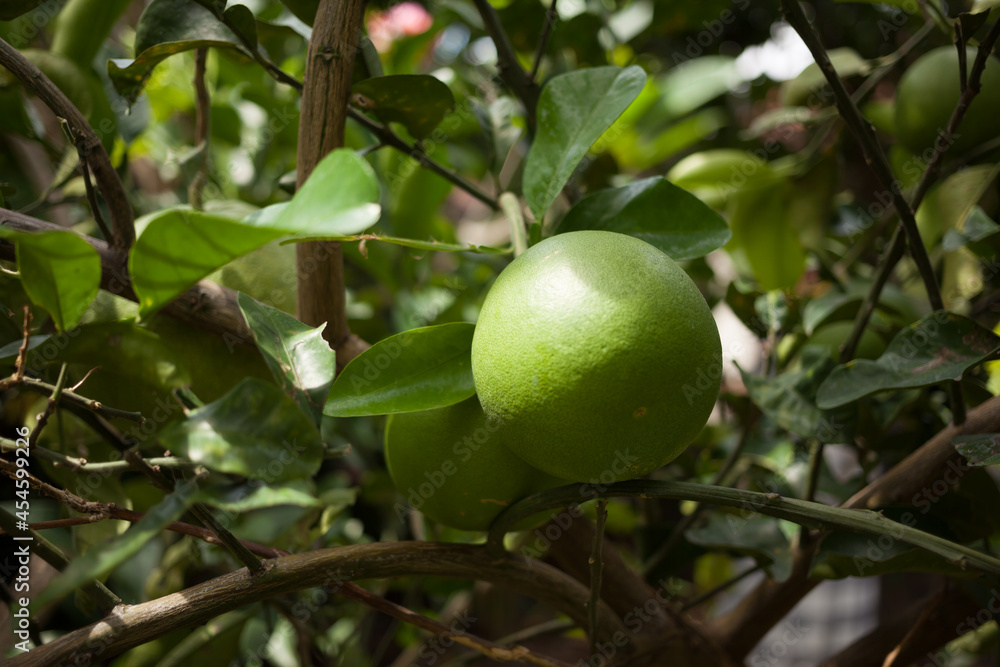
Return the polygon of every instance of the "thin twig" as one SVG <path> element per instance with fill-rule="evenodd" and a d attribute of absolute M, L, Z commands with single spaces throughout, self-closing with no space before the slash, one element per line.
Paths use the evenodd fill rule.
<path fill-rule="evenodd" d="M 205 80 L 206 65 L 208 48 L 201 48 L 196 50 L 195 69 L 193 80 L 196 97 L 195 147 L 201 152 L 198 169 L 189 186 L 188 191 L 189 202 L 194 209 L 200 210 L 203 206 L 202 190 L 208 179 L 209 158 L 210 122 L 210 99 Z"/>
<path fill-rule="evenodd" d="M 18 529 L 15 517 L 0 507 L 0 527 L 6 534 L 31 538 L 23 541 L 30 544 L 30 552 L 38 556 L 57 570 L 62 571 L 69 565 L 70 560 L 61 550 L 42 535 L 30 529 L 26 531 Z M 99 609 L 106 614 L 123 601 L 98 580 L 91 580 L 84 583 L 80 588 L 80 592 L 84 595 Z"/>
<path fill-rule="evenodd" d="M 87 161 L 81 157 L 80 162 L 81 170 L 84 183 L 87 201 L 92 213 L 95 222 L 100 230 L 103 237 L 109 241 L 113 239 L 113 234 L 104 219 L 97 196 L 96 190 L 92 182 L 90 169 Z"/>
<path fill-rule="evenodd" d="M 74 404 L 110 418 L 120 418 L 142 424 L 144 419 L 141 413 L 122 410 L 106 406 L 100 402 L 78 394 L 70 389 L 62 389 L 56 397 L 57 402 Z M 33 390 L 51 397 L 56 394 L 56 386 L 38 379 L 29 377 L 23 377 L 18 381 L 15 375 L 0 382 L 0 391 L 16 386 L 21 386 Z"/>
<path fill-rule="evenodd" d="M 209 508 L 199 503 L 194 503 L 189 508 L 192 514 L 209 529 L 211 530 L 231 554 L 254 574 L 263 574 L 265 568 L 259 559 L 234 535 L 219 522 Z M 143 473 L 152 481 L 155 486 L 168 493 L 174 490 L 174 482 L 158 469 L 153 468 L 133 447 L 124 452 L 125 460 L 131 464 L 133 468 Z"/>
<path fill-rule="evenodd" d="M 556 8 L 557 0 L 551 0 L 546 13 L 545 21 L 537 45 L 532 68 L 529 77 L 533 80 L 537 80 L 537 76 L 540 65 L 546 51 L 547 46 L 551 33 L 558 18 L 558 13 Z"/>
<path fill-rule="evenodd" d="M 705 602 L 734 585 L 745 578 L 762 569 L 761 565 L 757 564 L 739 574 L 734 576 L 690 600 L 681 607 L 681 611 L 685 612 Z"/>
<path fill-rule="evenodd" d="M 567 619 L 555 619 L 514 632 L 497 640 L 497 644 L 506 645 L 522 642 L 544 636 L 563 633 L 578 626 L 576 622 Z M 480 653 L 465 653 L 445 663 L 444 667 L 458 667 L 479 659 Z"/>
<path fill-rule="evenodd" d="M 73 457 L 36 445 L 31 447 L 31 455 L 41 459 L 50 461 L 57 466 L 68 468 L 76 472 L 99 472 L 111 474 L 127 471 L 133 469 L 127 461 L 90 462 L 83 458 Z M 150 465 L 156 467 L 182 469 L 193 469 L 199 467 L 199 464 L 175 457 L 158 457 L 146 459 Z M 15 441 L 0 437 L 0 451 L 7 452 L 15 451 L 19 447 Z"/>
<path fill-rule="evenodd" d="M 944 306 L 939 284 L 916 222 L 914 209 L 906 199 L 879 142 L 873 126 L 862 116 L 832 64 L 813 25 L 809 22 L 798 0 L 782 0 L 781 5 L 789 23 L 803 39 L 834 92 L 838 109 L 861 146 L 867 162 L 883 186 L 888 188 L 905 233 L 911 255 L 922 279 L 931 305 L 934 310 L 942 310 Z M 949 388 L 953 420 L 957 424 L 965 420 L 965 405 L 960 386 L 953 382 Z M 950 141 L 950 134 L 946 131 L 945 139 Z"/>
<path fill-rule="evenodd" d="M 505 81 L 525 107 L 528 133 L 534 135 L 536 127 L 536 109 L 540 91 L 538 85 L 520 65 L 515 51 L 495 9 L 488 0 L 472 0 L 482 18 L 487 32 L 494 42 L 497 51 L 498 61 L 497 67 L 501 78 Z"/>
<path fill-rule="evenodd" d="M 99 138 L 84 116 L 56 85 L 16 49 L 0 38 L 0 65 L 9 70 L 28 89 L 34 93 L 59 117 L 65 119 L 77 140 L 77 147 L 82 159 L 88 162 L 99 189 L 108 205 L 113 235 L 108 241 L 118 251 L 127 251 L 135 240 L 133 212 L 126 190 Z"/>
<path fill-rule="evenodd" d="M 337 585 L 337 593 L 351 599 L 361 602 L 374 609 L 412 625 L 453 641 L 458 644 L 477 651 L 490 658 L 500 661 L 512 661 L 517 660 L 544 667 L 569 667 L 569 663 L 539 655 L 522 646 L 502 646 L 463 631 L 456 631 L 443 624 L 372 593 L 351 582 L 347 582 Z"/>
<path fill-rule="evenodd" d="M 416 159 L 420 164 L 448 180 L 491 208 L 496 211 L 500 209 L 497 200 L 484 192 L 456 172 L 445 167 L 428 156 L 421 146 L 407 143 L 388 127 L 374 121 L 355 108 L 349 106 L 347 115 L 377 137 L 380 145 L 392 147 Z"/>
<path fill-rule="evenodd" d="M 588 604 L 588 613 L 589 623 L 588 634 L 590 645 L 590 655 L 596 655 L 598 629 L 598 604 L 601 598 L 603 565 L 602 552 L 607 515 L 607 499 L 599 499 L 595 505 L 596 513 L 596 519 L 594 531 L 594 537 L 591 555 L 588 561 L 590 566 L 590 598 Z"/>
<path fill-rule="evenodd" d="M 56 383 L 43 411 L 38 415 L 35 426 L 28 439 L 29 448 L 33 447 L 37 444 L 38 438 L 41 432 L 47 424 L 49 419 L 54 412 L 59 401 L 60 396 L 63 392 L 67 377 L 68 364 L 64 362 L 60 368 Z"/>
<path fill-rule="evenodd" d="M 30 325 L 33 318 L 29 307 L 26 303 L 23 307 L 23 320 L 22 343 L 18 350 L 18 354 L 15 363 L 15 371 L 11 379 L 14 382 L 19 383 L 23 381 L 25 376 L 28 349 L 30 342 Z M 0 383 L 0 392 L 5 388 Z"/>

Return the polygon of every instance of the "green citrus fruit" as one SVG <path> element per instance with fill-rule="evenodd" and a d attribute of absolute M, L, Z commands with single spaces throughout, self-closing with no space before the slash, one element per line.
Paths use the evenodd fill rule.
<path fill-rule="evenodd" d="M 389 472 L 397 488 L 412 508 L 445 525 L 464 530 L 486 530 L 501 511 L 514 502 L 528 495 L 566 483 L 529 466 L 507 449 L 493 426 L 488 424 L 476 396 L 452 406 L 432 410 L 391 415 L 387 421 L 384 446 Z"/>
<path fill-rule="evenodd" d="M 703 427 L 717 399 L 722 370 L 720 337 L 712 314 L 694 283 L 674 261 L 652 245 L 633 237 L 606 231 L 578 231 L 554 236 L 528 249 L 502 272 L 486 297 L 472 343 L 472 371 L 483 409 L 512 451 L 533 466 L 558 477 L 580 481 L 610 481 L 640 477 L 677 457 Z"/>
<path fill-rule="evenodd" d="M 960 97 L 958 53 L 952 45 L 935 49 L 923 55 L 909 67 L 899 82 L 895 110 L 895 122 L 897 138 L 910 152 L 919 153 L 933 146 L 939 134 L 945 129 Z M 965 117 L 957 130 L 953 150 L 960 152 L 968 150 L 1000 134 L 1000 125 L 997 121 L 995 111 L 1000 105 L 1000 62 L 991 56 L 983 73 L 981 90 L 969 107 Z M 970 70 L 977 50 L 969 47 L 967 65 Z"/>

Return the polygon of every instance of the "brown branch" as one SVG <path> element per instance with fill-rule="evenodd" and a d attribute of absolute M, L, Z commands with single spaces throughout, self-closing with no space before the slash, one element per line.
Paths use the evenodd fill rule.
<path fill-rule="evenodd" d="M 9 70 L 28 89 L 35 93 L 57 116 L 66 120 L 74 137 L 82 159 L 86 161 L 108 206 L 114 238 L 110 240 L 113 247 L 122 252 L 121 260 L 135 239 L 132 208 L 124 187 L 99 138 L 82 114 L 55 84 L 5 40 L 0 39 L 0 65 Z"/>
<path fill-rule="evenodd" d="M 536 127 L 536 113 L 540 90 L 539 86 L 521 66 L 515 51 L 495 9 L 488 0 L 472 0 L 482 18 L 487 32 L 495 44 L 498 57 L 498 72 L 525 107 L 527 124 L 529 134 L 534 135 Z"/>
<path fill-rule="evenodd" d="M 994 397 L 970 411 L 967 420 L 960 426 L 948 425 L 906 458 L 844 503 L 842 507 L 871 509 L 897 504 L 911 505 L 923 495 L 930 503 L 939 499 L 933 489 L 934 483 L 942 479 L 950 488 L 969 470 L 951 442 L 959 434 L 990 433 L 1000 429 L 1000 397 Z M 821 581 L 808 579 L 812 560 L 818 541 L 813 541 L 808 548 L 795 550 L 792 575 L 783 584 L 767 579 L 745 597 L 734 611 L 713 621 L 709 634 L 723 645 L 734 659 L 743 659 L 769 629 L 797 605 L 800 600 Z"/>
<path fill-rule="evenodd" d="M 136 422 L 140 424 L 145 420 L 140 413 L 122 410 L 105 406 L 100 402 L 81 395 L 70 389 L 61 389 L 57 386 L 31 377 L 21 377 L 19 380 L 16 373 L 11 377 L 0 381 L 0 392 L 17 385 L 48 396 L 57 403 L 67 403 L 82 407 L 110 418 L 120 418 Z"/>
<path fill-rule="evenodd" d="M 336 591 L 347 581 L 414 576 L 454 578 L 486 581 L 504 586 L 550 605 L 582 626 L 586 621 L 585 603 L 589 594 L 585 587 L 551 566 L 515 556 L 496 559 L 481 546 L 417 542 L 398 542 L 355 545 L 316 550 L 271 560 L 266 563 L 267 573 L 255 578 L 245 568 L 146 603 L 120 606 L 102 621 L 71 632 L 10 660 L 11 667 L 29 667 L 76 663 L 95 659 L 106 660 L 127 650 L 178 630 L 197 626 L 223 613 L 275 596 L 320 586 L 331 586 Z M 614 633 L 625 633 L 623 623 L 610 609 L 602 605 L 601 614 L 602 641 L 610 641 Z"/>
<path fill-rule="evenodd" d="M 205 80 L 206 65 L 208 48 L 201 48 L 196 50 L 195 70 L 193 80 L 196 97 L 195 147 L 201 152 L 199 159 L 199 167 L 188 188 L 188 196 L 190 204 L 194 209 L 201 210 L 203 205 L 202 190 L 208 179 L 210 126 L 210 117 L 211 103 Z"/>
<path fill-rule="evenodd" d="M 320 0 L 308 49 L 304 79 L 298 140 L 297 186 L 301 187 L 320 160 L 333 150 L 343 147 L 353 66 L 361 34 L 365 0 Z M 347 322 L 343 259 L 341 244 L 337 242 L 315 241 L 295 245 L 298 267 L 312 267 L 298 272 L 298 318 L 312 327 L 327 322 L 323 335 L 333 348 L 339 349 L 349 344 L 352 335 Z"/>

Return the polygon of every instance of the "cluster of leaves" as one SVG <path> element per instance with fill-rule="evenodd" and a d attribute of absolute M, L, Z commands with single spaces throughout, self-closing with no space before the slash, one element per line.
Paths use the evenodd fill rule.
<path fill-rule="evenodd" d="M 147 512 L 129 529 L 108 522 L 51 531 L 66 549 L 81 553 L 37 602 L 53 601 L 98 577 L 129 602 L 150 599 L 227 568 L 216 548 L 166 540 L 161 531 L 197 502 L 227 514 L 238 536 L 291 550 L 394 539 L 429 529 L 400 521 L 379 446 L 380 415 L 451 405 L 474 394 L 468 360 L 473 322 L 486 287 L 514 251 L 549 235 L 599 228 L 641 237 L 683 264 L 718 312 L 731 311 L 754 335 L 761 363 L 725 341 L 727 359 L 740 356 L 742 369 L 726 376 L 722 397 L 727 418 L 706 428 L 695 445 L 653 481 L 692 480 L 839 504 L 863 487 L 873 469 L 892 466 L 951 420 L 946 384 L 958 378 L 965 401 L 978 405 L 1000 389 L 991 361 L 1000 349 L 996 334 L 997 164 L 995 149 L 951 157 L 915 215 L 941 279 L 946 311 L 928 307 L 918 269 L 906 258 L 872 304 L 867 294 L 892 217 L 886 193 L 872 192 L 863 158 L 840 123 L 823 75 L 815 65 L 783 84 L 745 73 L 725 45 L 761 43 L 778 16 L 771 7 L 736 13 L 725 2 L 562 6 L 539 69 L 543 83 L 533 110 L 492 75 L 490 28 L 469 4 L 438 5 L 424 32 L 399 38 L 380 54 L 365 40 L 356 68 L 345 149 L 332 152 L 294 192 L 299 91 L 309 30 L 300 3 L 154 0 L 141 8 L 104 0 L 105 12 L 88 11 L 88 0 L 72 0 L 58 15 L 48 3 L 16 3 L 0 33 L 51 78 L 88 117 L 126 180 L 139 217 L 128 268 L 137 304 L 100 290 L 102 263 L 95 248 L 73 231 L 23 232 L 0 225 L 0 238 L 16 246 L 17 277 L 3 276 L 0 360 L 12 367 L 22 340 L 21 305 L 36 313 L 26 364 L 30 372 L 54 384 L 64 372 L 88 398 L 146 417 L 125 436 L 147 458 L 168 453 L 200 479 L 163 495 L 137 474 L 103 475 L 94 486 L 81 486 L 82 471 L 40 460 L 36 473 L 87 498 Z M 731 507 L 680 515 L 676 506 L 650 494 L 611 501 L 608 533 L 634 550 L 650 581 L 671 577 L 690 596 L 728 579 L 735 556 L 749 556 L 776 581 L 789 577 L 798 525 Z M 852 25 L 851 35 L 824 34 L 825 41 L 852 41 L 829 55 L 889 147 L 896 179 L 912 188 L 928 161 L 894 143 L 890 96 L 864 97 L 933 41 L 948 42 L 952 21 L 934 6 L 929 29 L 899 8 L 841 5 L 826 26 Z M 0 151 L 0 191 L 5 208 L 38 213 L 99 238 L 75 154 L 21 86 L 0 80 L 0 113 L 32 151 Z M 351 330 L 376 343 L 334 378 L 336 359 L 319 330 L 295 320 L 294 244 L 314 240 L 344 241 Z M 1000 490 L 985 469 L 1000 457 L 996 434 L 955 441 L 974 469 L 953 492 L 929 502 L 916 527 L 960 545 L 992 545 L 1000 534 Z M 972 579 L 942 548 L 935 553 L 899 542 L 873 555 L 867 537 L 835 530 L 822 541 L 810 575 L 831 578 L 917 571 Z M 161 309 L 206 277 L 238 289 L 246 335 L 222 339 L 171 320 Z M 282 649 L 294 655 L 292 623 L 277 604 L 227 616 L 227 632 L 201 639 L 222 658 L 260 652 L 259 636 L 287 637 Z M 378 664 L 378 642 L 356 631 L 365 615 L 338 606 L 312 617 L 311 635 L 346 664 Z M 121 457 L 86 421 L 62 409 L 35 444 L 42 451 L 104 462 Z M 514 50 L 529 59 L 547 20 L 542 4 L 517 0 L 496 11 Z M 405 581 L 385 589 L 418 609 L 437 610 L 460 589 L 452 581 L 418 588 Z M 867 359 L 839 362 L 850 323 L 871 304 Z M 190 81 L 196 51 L 207 48 L 210 107 L 200 108 Z M 11 422 L 33 425 L 39 398 L 25 391 L 7 402 Z M 842 448 L 858 465 L 836 473 L 823 461 L 823 446 Z M 61 516 L 57 504 L 37 498 L 32 521 Z M 187 655 L 193 648 L 167 637 L 149 651 Z M 436 536 L 458 542 L 482 539 L 435 525 Z M 197 137 L 191 119 L 208 112 L 211 134 Z M 45 160 L 44 177 L 31 181 L 23 164 Z M 65 626 L 79 625 L 79 613 L 64 601 Z M 405 627 L 393 637 L 401 647 L 416 641 Z M 514 206 L 487 192 L 514 193 Z M 146 664 L 137 650 L 121 664 Z"/>

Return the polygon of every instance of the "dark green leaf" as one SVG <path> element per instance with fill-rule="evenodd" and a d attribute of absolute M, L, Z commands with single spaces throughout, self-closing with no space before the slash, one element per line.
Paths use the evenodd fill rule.
<path fill-rule="evenodd" d="M 353 85 L 351 91 L 354 104 L 371 113 L 384 123 L 395 122 L 402 124 L 413 137 L 419 140 L 425 139 L 455 107 L 455 100 L 450 88 L 435 76 L 421 74 L 399 74 L 368 78 Z"/>
<path fill-rule="evenodd" d="M 304 412 L 312 416 L 316 424 L 320 423 L 324 403 L 333 381 L 335 370 L 335 353 L 321 334 L 326 324 L 317 328 L 308 327 L 293 317 L 279 310 L 260 303 L 243 293 L 239 293 L 238 302 L 245 318 L 253 333 L 254 338 L 278 385 L 289 395 L 295 397 Z"/>
<path fill-rule="evenodd" d="M 816 391 L 835 365 L 827 349 L 817 346 L 806 346 L 800 354 L 801 362 L 798 368 L 789 369 L 777 376 L 757 376 L 741 371 L 745 385 L 752 401 L 766 414 L 785 429 L 804 438 L 814 438 L 822 442 L 844 442 L 849 440 L 854 423 L 854 409 L 824 410 L 816 406 Z"/>
<path fill-rule="evenodd" d="M 161 212 L 153 217 L 139 236 L 130 256 L 130 270 L 135 291 L 140 300 L 140 316 L 146 317 L 171 301 L 197 282 L 226 263 L 286 234 L 269 228 L 257 228 L 232 221 L 227 218 L 185 209 L 172 209 Z"/>
<path fill-rule="evenodd" d="M 328 416 L 343 417 L 388 414 L 426 410 L 455 404 L 474 395 L 475 391 L 471 369 L 471 345 L 475 325 L 467 323 L 453 323 L 411 330 L 380 341 L 350 362 L 335 380 L 323 412 Z"/>
<path fill-rule="evenodd" d="M 228 48 L 246 53 L 240 46 L 240 39 L 206 8 L 189 0 L 153 0 L 144 10 L 136 27 L 135 50 L 137 56 L 135 60 L 109 60 L 107 67 L 109 76 L 117 92 L 125 97 L 129 104 L 133 104 L 156 65 L 167 57 L 186 51 L 207 47 Z"/>
<path fill-rule="evenodd" d="M 245 5 L 235 5 L 225 10 L 224 15 L 226 25 L 243 38 L 244 46 L 251 48 L 256 48 L 258 42 L 257 27 L 256 20 L 251 10 Z"/>
<path fill-rule="evenodd" d="M 163 446 L 212 470 L 234 474 L 271 483 L 290 481 L 310 477 L 317 471 L 322 460 L 323 448 L 318 429 L 292 398 L 273 385 L 255 378 L 247 378 L 219 400 L 194 411 L 183 421 L 169 426 L 158 436 Z"/>
<path fill-rule="evenodd" d="M 745 190 L 733 196 L 730 221 L 734 245 L 743 250 L 759 285 L 766 291 L 776 289 L 791 289 L 797 283 L 805 268 L 806 254 L 793 223 L 788 217 L 788 209 L 785 193 L 786 185 L 777 185 L 765 189 Z"/>
<path fill-rule="evenodd" d="M 1000 464 L 1000 434 L 994 433 L 957 436 L 953 438 L 952 442 L 959 454 L 966 458 L 969 465 L 976 466 L 986 466 Z"/>
<path fill-rule="evenodd" d="M 536 220 L 540 220 L 566 184 L 581 160 L 591 147 L 637 97 L 642 90 L 646 80 L 645 72 L 638 66 L 631 66 L 623 70 L 616 67 L 602 67 L 582 69 L 553 77 L 543 89 L 537 107 L 538 129 L 526 161 L 522 187 L 529 206 Z"/>
<path fill-rule="evenodd" d="M 172 493 L 168 495 L 142 518 L 121 535 L 97 548 L 91 548 L 81 556 L 74 558 L 63 572 L 50 582 L 32 602 L 34 608 L 39 609 L 59 599 L 91 580 L 103 578 L 118 566 L 131 558 L 148 542 L 159 535 L 171 522 L 177 520 L 186 510 L 198 489 L 196 481 L 181 481 Z"/>
<path fill-rule="evenodd" d="M 295 235 L 297 241 L 328 237 L 358 234 L 374 224 L 380 216 L 381 208 L 378 203 L 380 195 L 377 178 L 371 166 L 353 150 L 337 149 L 322 159 L 290 202 L 270 206 L 244 219 L 243 224 Z"/>
<path fill-rule="evenodd" d="M 686 539 L 692 543 L 710 549 L 723 549 L 752 557 L 767 569 L 772 578 L 779 582 L 786 580 L 791 572 L 792 559 L 787 538 L 781 530 L 777 519 L 756 515 L 746 519 L 736 514 L 722 513 L 711 513 L 703 525 L 688 530 L 685 534 Z"/>
<path fill-rule="evenodd" d="M 67 231 L 49 231 L 37 233 L 26 233 L 0 227 L 0 237 L 11 239 L 16 242 L 17 263 L 24 289 L 32 302 L 46 309 L 51 315 L 60 331 L 73 329 L 98 293 L 101 275 L 100 256 L 90 244 L 77 234 Z"/>
<path fill-rule="evenodd" d="M 988 358 L 1000 348 L 1000 338 L 987 329 L 964 317 L 944 311 L 938 311 L 901 330 L 893 339 L 884 353 L 875 361 L 862 359 L 854 360 L 833 370 L 819 389 L 817 400 L 819 407 L 825 409 L 837 407 L 884 390 L 920 387 L 960 378 L 965 371 Z"/>
<path fill-rule="evenodd" d="M 940 573 L 950 576 L 971 577 L 973 573 L 947 561 L 944 557 L 908 545 L 887 535 L 879 537 L 841 531 L 834 531 L 824 538 L 812 563 L 810 577 L 825 579 L 840 579 L 850 577 L 863 577 L 902 572 Z"/>
<path fill-rule="evenodd" d="M 619 188 L 600 190 L 585 197 L 569 211 L 558 227 L 558 233 L 581 230 L 606 230 L 630 235 L 643 240 L 658 248 L 675 260 L 684 260 L 703 256 L 725 244 L 731 238 L 731 232 L 723 219 L 696 197 L 661 177 L 651 177 Z"/>

